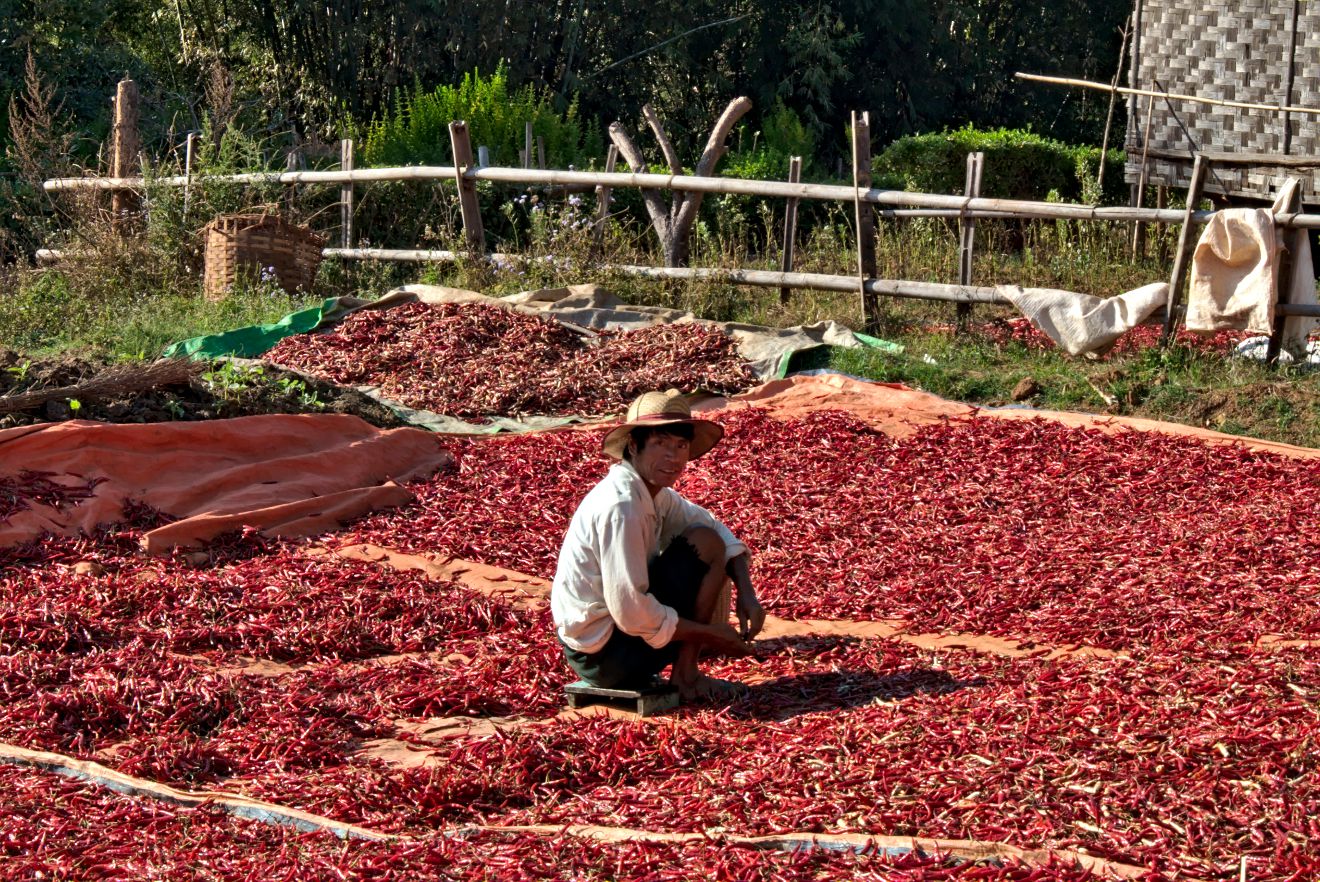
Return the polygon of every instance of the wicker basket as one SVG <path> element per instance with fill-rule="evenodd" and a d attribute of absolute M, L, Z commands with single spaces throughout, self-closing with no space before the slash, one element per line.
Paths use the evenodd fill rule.
<path fill-rule="evenodd" d="M 209 299 L 223 299 L 238 279 L 276 281 L 284 290 L 309 289 L 315 277 L 326 242 L 325 238 L 305 227 L 292 224 L 275 215 L 264 213 L 241 213 L 219 216 L 204 228 L 205 256 L 204 290 Z"/>

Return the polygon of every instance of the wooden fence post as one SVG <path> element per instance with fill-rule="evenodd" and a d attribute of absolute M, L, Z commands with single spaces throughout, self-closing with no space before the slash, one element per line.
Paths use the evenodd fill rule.
<path fill-rule="evenodd" d="M 1142 143 L 1142 156 L 1139 177 L 1136 189 L 1135 207 L 1144 206 L 1145 190 L 1149 172 L 1148 166 L 1150 135 L 1153 116 L 1154 95 L 1148 97 Z M 1132 260 L 1136 261 L 1139 257 L 1144 257 L 1146 250 L 1146 232 L 1145 225 L 1140 221 L 1136 221 L 1133 226 L 1132 241 Z"/>
<path fill-rule="evenodd" d="M 525 124 L 525 144 L 523 154 L 523 168 L 531 168 L 533 163 L 533 139 L 534 135 L 532 122 L 528 120 Z"/>
<path fill-rule="evenodd" d="M 1187 196 L 1187 203 L 1172 274 L 1166 316 L 1160 344 L 1166 347 L 1172 340 L 1181 317 L 1182 307 L 1181 300 L 1189 269 L 1191 256 L 1197 240 L 1192 217 L 1200 200 L 1209 165 L 1203 154 L 1196 153 Z"/>
<path fill-rule="evenodd" d="M 972 286 L 975 224 L 974 218 L 964 217 L 959 220 L 959 285 Z M 968 153 L 964 193 L 969 199 L 980 198 L 985 154 L 982 152 Z M 972 312 L 972 305 L 968 303 L 959 303 L 956 308 L 956 324 L 959 331 L 965 330 Z"/>
<path fill-rule="evenodd" d="M 593 225 L 592 238 L 592 249 L 597 252 L 602 248 L 605 228 L 609 213 L 612 196 L 612 188 L 604 185 L 597 185 L 595 189 L 597 200 L 597 215 Z M 604 172 L 609 173 L 614 173 L 619 154 L 617 145 L 611 144 L 608 149 Z"/>
<path fill-rule="evenodd" d="M 1157 259 L 1162 264 L 1168 260 L 1168 236 L 1163 234 L 1163 227 L 1155 228 L 1162 233 L 1158 238 Z M 1156 210 L 1163 210 L 1167 208 L 1168 204 L 1168 187 L 1161 185 L 1156 188 Z"/>
<path fill-rule="evenodd" d="M 484 254 L 485 249 L 484 232 L 479 210 L 479 204 L 475 184 L 465 177 L 465 173 L 473 164 L 472 149 L 468 127 L 464 121 L 453 121 L 449 126 L 456 180 L 459 194 L 461 215 L 467 244 L 469 251 L 477 255 Z"/>
<path fill-rule="evenodd" d="M 140 115 L 139 94 L 135 81 L 125 78 L 117 84 L 112 135 L 111 176 L 119 178 L 136 176 L 140 147 L 139 121 Z M 129 217 L 139 206 L 138 195 L 130 190 L 115 190 L 112 195 L 112 228 L 120 232 L 125 231 Z"/>
<path fill-rule="evenodd" d="M 858 243 L 859 295 L 861 299 L 864 324 L 868 331 L 873 329 L 878 319 L 876 297 L 867 293 L 865 281 L 876 277 L 875 228 L 874 208 L 871 203 L 862 201 L 860 194 L 871 187 L 871 157 L 869 123 L 869 111 L 858 114 L 854 112 L 852 116 L 852 151 L 855 215 Z"/>
<path fill-rule="evenodd" d="M 185 225 L 190 212 L 191 200 L 192 169 L 197 132 L 191 130 L 187 135 L 185 147 L 185 176 L 183 206 L 182 217 Z"/>
<path fill-rule="evenodd" d="M 1282 238 L 1286 246 L 1281 253 L 1276 281 L 1277 293 L 1276 306 L 1283 306 L 1289 302 L 1293 287 L 1294 277 L 1298 267 L 1294 252 L 1297 237 L 1305 238 L 1305 233 L 1289 229 Z M 1276 308 L 1274 323 L 1267 347 L 1266 356 L 1266 364 L 1276 364 L 1281 351 L 1288 317 Z M 1297 185 L 1278 213 L 1294 213 L 1302 211 L 1301 186 Z M 1279 236 L 1279 228 L 1276 221 L 1274 225 L 1275 235 Z"/>
<path fill-rule="evenodd" d="M 295 144 L 286 157 L 286 170 L 291 172 L 300 170 L 306 164 L 301 144 Z M 291 219 L 296 210 L 298 185 L 294 183 L 285 185 L 285 200 L 287 213 Z"/>
<path fill-rule="evenodd" d="M 781 272 L 786 273 L 793 272 L 795 244 L 799 198 L 789 197 L 786 203 L 786 211 L 783 237 L 784 241 L 781 265 Z M 801 156 L 793 156 L 790 160 L 788 182 L 793 183 L 800 183 L 802 160 Z M 780 304 L 787 304 L 790 298 L 792 289 L 787 285 L 780 288 Z"/>
<path fill-rule="evenodd" d="M 352 181 L 344 183 L 341 187 L 340 201 L 341 213 L 341 235 L 342 247 L 348 249 L 353 247 L 353 221 L 355 196 Z M 354 168 L 354 144 L 352 139 L 341 139 L 340 144 L 340 165 L 342 170 L 351 172 Z"/>

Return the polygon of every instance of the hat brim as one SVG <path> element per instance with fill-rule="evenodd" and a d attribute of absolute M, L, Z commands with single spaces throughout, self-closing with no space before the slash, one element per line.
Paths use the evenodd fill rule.
<path fill-rule="evenodd" d="M 724 429 L 720 424 L 707 420 L 695 418 L 677 418 L 670 419 L 650 419 L 625 422 L 609 432 L 602 441 L 602 451 L 613 459 L 622 460 L 631 430 L 639 427 L 654 428 L 682 423 L 693 426 L 694 434 L 689 450 L 689 461 L 695 460 L 703 456 L 716 446 L 723 437 Z"/>

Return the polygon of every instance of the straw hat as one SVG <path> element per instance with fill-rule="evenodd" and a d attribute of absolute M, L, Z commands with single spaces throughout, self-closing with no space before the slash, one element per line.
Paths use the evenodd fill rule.
<path fill-rule="evenodd" d="M 622 459 L 632 429 L 640 427 L 652 427 L 682 423 L 693 425 L 694 436 L 690 446 L 689 460 L 694 460 L 705 454 L 719 442 L 723 435 L 723 428 L 715 422 L 693 417 L 689 402 L 676 388 L 665 391 L 656 391 L 644 393 L 632 402 L 627 411 L 625 422 L 609 432 L 602 443 L 602 450 L 613 459 Z"/>

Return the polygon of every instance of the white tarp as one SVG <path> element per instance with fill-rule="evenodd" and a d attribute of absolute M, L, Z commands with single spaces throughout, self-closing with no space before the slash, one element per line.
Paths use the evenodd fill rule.
<path fill-rule="evenodd" d="M 1295 304 L 1317 303 L 1310 243 L 1305 230 L 1277 228 L 1273 214 L 1287 205 L 1300 182 L 1291 178 L 1284 186 L 1272 209 L 1230 209 L 1217 212 L 1204 229 L 1194 252 L 1189 282 L 1186 328 L 1195 332 L 1211 332 L 1229 329 L 1269 335 L 1273 330 L 1280 285 L 1279 277 L 1282 255 L 1291 250 L 1294 263 L 1288 302 Z M 1305 353 L 1308 334 L 1315 328 L 1316 319 L 1290 316 L 1284 324 L 1283 348 L 1296 353 Z"/>
<path fill-rule="evenodd" d="M 1169 284 L 1161 281 L 1109 298 L 1055 289 L 1023 288 L 1016 285 L 998 285 L 996 291 L 1014 304 L 1033 325 L 1071 355 L 1107 352 L 1120 336 L 1140 324 L 1168 301 Z"/>

